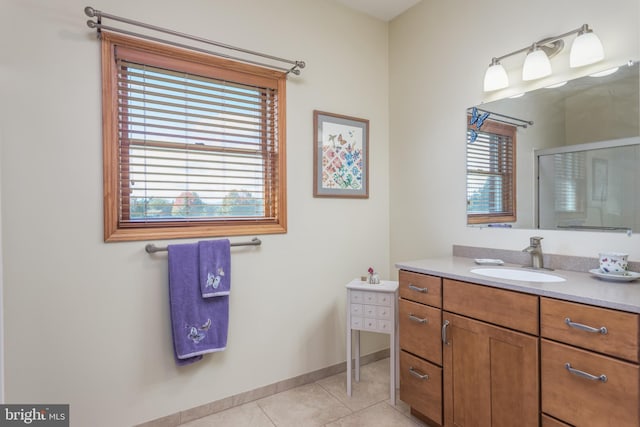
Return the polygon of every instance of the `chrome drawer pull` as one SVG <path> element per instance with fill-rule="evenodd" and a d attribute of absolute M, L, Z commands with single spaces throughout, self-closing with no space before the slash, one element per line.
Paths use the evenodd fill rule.
<path fill-rule="evenodd" d="M 415 322 L 423 324 L 427 323 L 427 319 L 425 318 L 420 318 L 410 313 L 408 317 L 409 317 L 409 319 Z"/>
<path fill-rule="evenodd" d="M 429 379 L 429 375 L 427 374 L 422 374 L 417 371 L 412 367 L 409 368 L 409 373 L 413 376 L 421 380 L 427 380 Z"/>
<path fill-rule="evenodd" d="M 580 370 L 571 367 L 570 363 L 566 363 L 565 367 L 571 374 L 593 381 L 600 381 L 604 383 L 607 382 L 607 376 L 603 374 L 599 376 L 596 376 Z"/>
<path fill-rule="evenodd" d="M 449 343 L 447 340 L 447 327 L 448 327 L 450 322 L 447 320 L 446 319 L 443 323 L 442 329 L 441 333 L 442 341 L 445 345 L 449 345 Z"/>
<path fill-rule="evenodd" d="M 420 288 L 412 284 L 409 284 L 408 287 L 409 289 L 422 293 L 426 293 L 428 292 L 428 288 Z"/>
<path fill-rule="evenodd" d="M 578 323 L 572 322 L 570 318 L 566 317 L 568 318 L 565 318 L 565 323 L 570 327 L 578 329 L 584 331 L 592 333 L 599 333 L 605 336 L 608 332 L 607 328 L 603 326 L 599 328 L 595 328 L 590 326 Z"/>

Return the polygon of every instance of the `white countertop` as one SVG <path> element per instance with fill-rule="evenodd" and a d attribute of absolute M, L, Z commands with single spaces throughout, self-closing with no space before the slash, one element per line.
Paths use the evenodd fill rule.
<path fill-rule="evenodd" d="M 495 287 L 593 305 L 636 313 L 640 313 L 640 280 L 628 282 L 612 282 L 599 279 L 586 272 L 578 272 L 562 270 L 542 271 L 565 278 L 566 282 L 548 283 L 528 282 L 493 278 L 471 273 L 471 269 L 484 267 L 476 264 L 472 258 L 447 256 L 443 257 L 401 262 L 395 264 L 396 268 L 400 269 Z M 520 265 L 505 263 L 501 268 L 508 267 L 521 269 Z"/>
<path fill-rule="evenodd" d="M 395 292 L 398 288 L 399 285 L 397 281 L 393 281 L 383 280 L 378 284 L 369 284 L 368 282 L 359 280 L 360 279 L 355 279 L 345 286 L 349 289 L 368 291 L 379 292 Z"/>

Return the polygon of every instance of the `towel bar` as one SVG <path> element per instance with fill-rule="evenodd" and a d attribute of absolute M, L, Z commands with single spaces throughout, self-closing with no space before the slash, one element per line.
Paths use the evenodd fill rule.
<path fill-rule="evenodd" d="M 248 242 L 229 243 L 233 247 L 238 246 L 260 246 L 262 242 L 259 238 L 255 237 Z M 147 244 L 145 247 L 145 251 L 150 254 L 158 252 L 168 251 L 168 247 L 158 247 L 153 244 Z"/>

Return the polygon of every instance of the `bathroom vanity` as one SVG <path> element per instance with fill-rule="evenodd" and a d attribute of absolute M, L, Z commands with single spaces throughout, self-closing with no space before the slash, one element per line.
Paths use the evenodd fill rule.
<path fill-rule="evenodd" d="M 412 414 L 432 424 L 454 426 L 640 426 L 640 376 L 639 353 L 640 325 L 640 281 L 625 283 L 604 282 L 586 273 L 557 270 L 549 273 L 564 278 L 563 282 L 538 283 L 486 277 L 470 272 L 477 267 L 472 258 L 445 257 L 398 263 L 399 279 L 400 399 L 410 405 Z"/>

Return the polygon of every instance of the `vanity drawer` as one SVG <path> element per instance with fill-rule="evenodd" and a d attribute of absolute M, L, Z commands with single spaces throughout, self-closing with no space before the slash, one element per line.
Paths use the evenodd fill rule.
<path fill-rule="evenodd" d="M 435 422 L 442 426 L 442 370 L 441 368 L 403 351 L 400 351 L 400 399 L 420 413 L 428 417 Z"/>
<path fill-rule="evenodd" d="M 479 285 L 471 284 L 448 279 L 443 280 L 443 306 L 444 310 L 535 335 L 538 335 L 538 296 L 531 295 Z"/>
<path fill-rule="evenodd" d="M 581 304 L 545 298 L 541 298 L 541 336 L 566 343 L 589 349 L 635 362 L 639 361 L 639 316 L 635 314 Z M 606 333 L 602 333 L 598 330 L 602 327 L 606 327 Z M 567 318 L 571 322 L 571 326 L 567 322 Z"/>
<path fill-rule="evenodd" d="M 421 304 L 401 299 L 399 301 L 399 340 L 400 348 L 407 351 L 429 360 L 434 363 L 438 364 L 442 364 L 442 352 L 441 329 L 442 325 L 441 310 Z"/>
<path fill-rule="evenodd" d="M 640 407 L 638 403 L 640 383 L 639 367 L 633 364 L 543 339 L 541 345 L 541 383 L 542 411 L 573 425 L 580 426 L 611 426 L 619 427 L 640 425 Z M 570 372 L 566 366 L 567 362 L 574 369 L 596 376 L 591 379 Z M 601 375 L 606 375 L 606 382 L 595 378 Z"/>
<path fill-rule="evenodd" d="M 442 279 L 438 277 L 400 270 L 399 275 L 399 293 L 400 297 L 406 299 L 430 305 L 436 307 L 442 307 Z"/>

